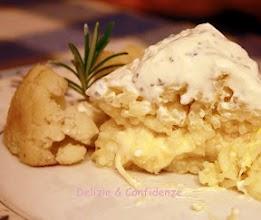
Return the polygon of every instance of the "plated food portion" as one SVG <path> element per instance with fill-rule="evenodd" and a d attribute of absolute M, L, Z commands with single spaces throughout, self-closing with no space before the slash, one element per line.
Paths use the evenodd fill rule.
<path fill-rule="evenodd" d="M 164 171 L 182 173 L 190 173 L 198 175 L 200 184 L 211 186 L 220 186 L 249 194 L 261 201 L 261 81 L 257 64 L 250 58 L 245 50 L 228 39 L 209 24 L 201 24 L 192 29 L 186 30 L 177 35 L 172 35 L 156 44 L 149 47 L 142 53 L 138 48 L 127 55 L 122 52 L 120 56 L 102 52 L 106 43 L 95 57 L 95 51 L 101 41 L 97 40 L 85 45 L 88 51 L 83 58 L 74 50 L 74 72 L 82 85 L 80 86 L 59 76 L 46 66 L 38 65 L 29 72 L 16 92 L 11 103 L 4 135 L 5 144 L 11 152 L 18 155 L 22 162 L 35 166 L 59 164 L 71 164 L 82 161 L 88 149 L 94 148 L 91 158 L 97 165 L 116 168 L 131 184 L 138 187 L 138 183 L 126 172 L 127 168 L 158 174 Z M 74 104 L 67 103 L 64 97 L 68 84 L 83 95 L 84 99 Z M 106 66 L 106 57 L 115 58 Z"/>

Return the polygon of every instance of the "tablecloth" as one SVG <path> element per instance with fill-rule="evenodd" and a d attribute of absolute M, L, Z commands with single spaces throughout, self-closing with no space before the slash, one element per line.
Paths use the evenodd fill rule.
<path fill-rule="evenodd" d="M 171 19 L 172 20 L 159 17 L 140 14 L 113 7 L 108 4 L 90 0 L 50 1 L 18 0 L 1 0 L 0 5 L 0 69 L 4 69 L 38 62 L 59 57 L 68 51 L 67 42 L 73 42 L 82 47 L 82 39 L 83 35 L 82 31 L 84 22 L 88 24 L 92 28 L 96 21 L 100 21 L 102 29 L 109 21 L 115 21 L 115 27 L 113 33 L 113 40 L 125 38 L 134 38 L 149 44 L 154 43 L 172 33 L 176 33 L 185 28 L 194 26 L 196 24 L 187 21 Z M 249 32 L 250 33 L 242 33 L 230 36 L 248 50 L 251 56 L 255 58 L 261 57 L 261 35 Z M 247 25 L 252 26 L 246 23 L 241 26 Z"/>

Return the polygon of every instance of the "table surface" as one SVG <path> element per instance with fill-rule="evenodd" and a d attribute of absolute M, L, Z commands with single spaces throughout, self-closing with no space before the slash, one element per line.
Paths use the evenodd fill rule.
<path fill-rule="evenodd" d="M 136 14 L 107 5 L 101 2 L 86 0 L 48 1 L 20 0 L 2 0 L 0 4 L 0 27 L 2 31 L 0 33 L 0 70 L 43 61 L 50 59 L 63 57 L 67 54 L 68 48 L 67 46 L 68 42 L 73 42 L 82 47 L 83 39 L 83 35 L 82 31 L 84 23 L 88 23 L 91 28 L 97 20 L 102 24 L 101 28 L 110 21 L 115 21 L 115 27 L 113 33 L 113 40 L 125 38 L 131 38 L 150 44 L 154 43 L 167 36 L 172 33 L 177 33 L 184 28 L 193 27 L 197 22 L 192 23 L 181 19 L 170 19 L 166 20 L 161 17 L 146 16 L 142 14 Z M 246 49 L 253 58 L 261 58 L 261 38 L 260 31 L 251 31 L 253 25 L 250 20 L 236 26 L 241 30 L 234 31 L 235 27 L 231 28 L 231 34 L 227 36 L 231 37 Z M 226 32 L 229 28 L 222 28 L 222 24 L 217 27 Z M 206 18 L 205 21 L 216 22 Z"/>
<path fill-rule="evenodd" d="M 116 26 L 113 33 L 113 40 L 116 41 L 120 39 L 131 39 L 132 41 L 143 42 L 147 44 L 152 44 L 172 33 L 177 33 L 184 28 L 193 27 L 195 24 L 189 22 L 177 20 L 166 20 L 162 18 L 145 15 L 124 11 L 97 1 L 68 1 L 60 2 L 50 1 L 38 3 L 40 1 L 23 1 L 1 1 L 6 3 L 0 3 L 0 27 L 2 31 L 0 33 L 0 70 L 41 62 L 51 59 L 66 59 L 68 56 L 67 42 L 73 42 L 82 47 L 82 39 L 83 35 L 82 30 L 83 24 L 87 23 L 92 27 L 98 19 L 102 23 L 101 28 L 110 21 L 116 21 Z M 261 59 L 261 35 L 249 32 L 230 36 L 247 50 L 254 59 Z M 17 214 L 0 203 L 0 220 L 4 220 L 9 218 L 9 220 L 22 220 Z"/>

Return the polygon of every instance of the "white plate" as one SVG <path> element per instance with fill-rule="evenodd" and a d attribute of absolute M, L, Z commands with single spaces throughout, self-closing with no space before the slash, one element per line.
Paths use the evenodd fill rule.
<path fill-rule="evenodd" d="M 244 219 L 259 220 L 261 215 L 261 203 L 251 198 L 238 193 L 222 189 L 199 188 L 196 177 L 191 175 L 161 174 L 157 176 L 141 173 L 137 173 L 131 172 L 130 174 L 143 184 L 142 190 L 147 189 L 146 196 L 139 196 L 146 191 L 137 191 L 129 186 L 117 172 L 111 169 L 103 168 L 97 168 L 91 161 L 87 160 L 79 165 L 64 167 L 60 166 L 40 168 L 33 168 L 25 165 L 19 162 L 16 157 L 11 155 L 3 144 L 1 134 L 0 139 L 0 200 L 21 215 L 29 219 L 58 220 L 115 219 L 113 220 L 132 219 L 168 219 L 177 220 L 190 219 L 194 220 L 211 219 L 225 219 L 231 212 L 233 208 L 239 210 L 238 219 Z M 0 130 L 4 122 L 10 99 L 15 89 L 10 87 L 10 83 L 13 78 L 18 78 L 13 74 L 17 71 L 13 70 L 0 79 Z M 192 204 L 199 204 L 200 202 L 205 204 L 203 211 L 196 212 L 191 209 Z"/>

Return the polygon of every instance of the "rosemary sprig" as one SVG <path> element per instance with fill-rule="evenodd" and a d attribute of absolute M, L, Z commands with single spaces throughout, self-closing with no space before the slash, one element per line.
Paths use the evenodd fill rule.
<path fill-rule="evenodd" d="M 99 57 L 109 42 L 109 41 L 113 27 L 113 23 L 111 23 L 107 26 L 103 35 L 99 34 L 99 22 L 96 22 L 93 33 L 91 35 L 87 24 L 84 25 L 84 53 L 82 57 L 78 49 L 73 43 L 69 43 L 68 45 L 73 57 L 71 61 L 73 67 L 61 62 L 52 62 L 56 65 L 65 68 L 74 74 L 78 79 L 80 83 L 79 85 L 76 83 L 66 78 L 68 82 L 69 87 L 73 89 L 77 92 L 86 97 L 85 92 L 95 81 L 103 77 L 108 74 L 113 70 L 125 64 L 121 63 L 109 64 L 106 63 L 116 57 L 129 54 L 125 52 L 115 53 L 105 58 L 97 63 Z"/>

